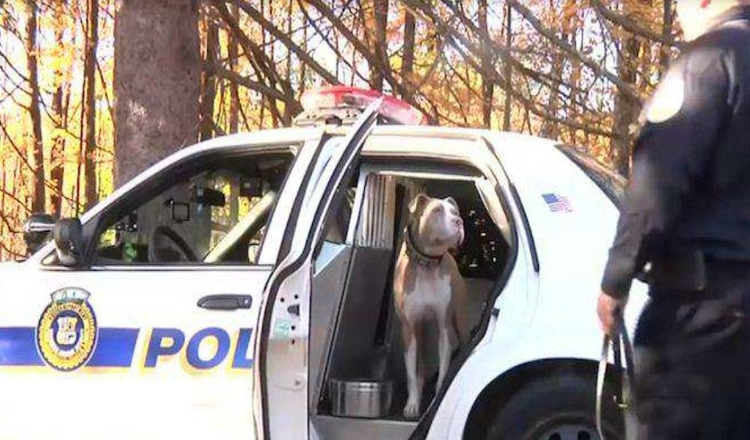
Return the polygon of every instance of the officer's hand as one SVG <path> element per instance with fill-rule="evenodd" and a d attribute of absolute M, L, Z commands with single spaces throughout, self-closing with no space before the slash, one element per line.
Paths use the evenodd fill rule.
<path fill-rule="evenodd" d="M 604 292 L 601 292 L 598 298 L 597 305 L 597 312 L 603 332 L 610 336 L 614 336 L 616 329 L 616 316 L 621 313 L 622 313 L 628 300 L 626 299 L 617 299 L 610 296 Z"/>

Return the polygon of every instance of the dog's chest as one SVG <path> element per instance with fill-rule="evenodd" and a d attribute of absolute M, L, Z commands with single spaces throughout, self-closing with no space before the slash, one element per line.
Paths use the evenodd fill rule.
<path fill-rule="evenodd" d="M 420 269 L 418 270 L 413 291 L 406 293 L 404 300 L 404 308 L 407 315 L 413 318 L 425 317 L 427 315 L 443 314 L 448 309 L 451 299 L 451 281 L 449 275 L 441 275 L 437 272 Z"/>

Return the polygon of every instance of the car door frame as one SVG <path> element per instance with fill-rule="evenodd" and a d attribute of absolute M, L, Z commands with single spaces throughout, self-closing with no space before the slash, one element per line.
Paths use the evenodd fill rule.
<path fill-rule="evenodd" d="M 42 270 L 61 270 L 66 271 L 87 270 L 91 264 L 94 249 L 93 242 L 100 232 L 101 222 L 107 213 L 132 197 L 131 193 L 143 191 L 144 185 L 151 184 L 166 173 L 170 173 L 186 164 L 219 154 L 246 153 L 250 155 L 261 154 L 275 150 L 282 153 L 285 149 L 295 156 L 281 189 L 298 188 L 299 176 L 304 176 L 311 159 L 303 157 L 304 145 L 310 143 L 317 143 L 323 133 L 323 129 L 299 129 L 263 130 L 251 133 L 245 133 L 223 138 L 216 138 L 181 150 L 165 158 L 146 169 L 125 183 L 108 196 L 81 215 L 84 248 L 82 264 L 76 267 L 63 267 L 55 262 L 55 244 L 51 239 L 26 260 L 25 264 L 35 264 Z M 272 265 L 276 264 L 279 246 L 270 240 L 264 240 L 264 245 L 258 257 L 257 265 Z M 277 211 L 281 212 L 296 200 L 296 191 L 280 191 L 280 195 L 271 212 L 269 220 Z M 279 217 L 278 228 L 269 229 L 267 236 L 282 237 L 286 228 L 288 217 Z"/>
<path fill-rule="evenodd" d="M 256 354 L 258 361 L 255 368 L 254 395 L 255 424 L 258 438 L 268 440 L 272 438 L 272 431 L 279 426 L 272 426 L 270 413 L 275 410 L 270 408 L 268 366 L 271 357 L 285 359 L 276 353 L 270 353 L 272 322 L 278 309 L 286 307 L 287 311 L 296 304 L 284 304 L 284 297 L 278 298 L 284 283 L 296 276 L 307 277 L 307 290 L 298 293 L 297 314 L 304 325 L 286 335 L 290 342 L 286 349 L 291 352 L 295 344 L 295 334 L 303 336 L 303 341 L 294 348 L 294 353 L 300 361 L 294 365 L 296 370 L 283 372 L 291 377 L 296 374 L 303 379 L 294 381 L 302 396 L 299 402 L 293 402 L 297 411 L 306 415 L 299 421 L 294 415 L 287 416 L 288 423 L 297 424 L 294 428 L 305 437 L 309 436 L 309 420 L 307 347 L 309 343 L 309 313 L 310 289 L 312 281 L 312 257 L 322 244 L 322 235 L 328 215 L 337 209 L 346 194 L 342 189 L 351 178 L 358 163 L 365 141 L 379 120 L 378 110 L 383 100 L 377 100 L 365 110 L 339 146 L 341 150 L 339 157 L 325 157 L 321 154 L 331 137 L 325 135 L 315 152 L 308 174 L 297 195 L 290 217 L 295 220 L 288 223 L 280 249 L 278 264 L 268 281 L 261 306 L 259 328 L 256 344 Z M 315 165 L 322 159 L 327 160 L 315 176 Z M 315 183 L 325 183 L 324 188 L 316 195 Z M 299 272 L 307 266 L 310 270 L 306 274 Z M 304 243 L 295 242 L 294 238 L 304 238 Z M 308 209 L 302 208 L 306 200 Z"/>

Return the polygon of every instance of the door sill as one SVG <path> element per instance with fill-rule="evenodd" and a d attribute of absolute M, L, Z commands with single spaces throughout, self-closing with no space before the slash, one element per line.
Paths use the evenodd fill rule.
<path fill-rule="evenodd" d="M 311 430 L 318 435 L 312 434 L 310 439 L 329 440 L 337 440 L 352 439 L 352 433 L 356 433 L 357 440 L 407 440 L 418 426 L 418 421 L 408 421 L 388 419 L 370 419 L 338 417 L 325 415 L 317 415 L 312 417 Z"/>

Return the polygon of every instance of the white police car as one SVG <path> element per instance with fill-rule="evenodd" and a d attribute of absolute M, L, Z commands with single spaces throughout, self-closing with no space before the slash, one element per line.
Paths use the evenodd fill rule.
<path fill-rule="evenodd" d="M 620 179 L 573 149 L 534 137 L 485 131 L 408 125 L 378 125 L 374 109 L 360 110 L 375 95 L 349 88 L 334 88 L 307 97 L 308 110 L 298 127 L 226 136 L 182 150 L 142 173 L 79 219 L 58 221 L 50 239 L 24 262 L 0 265 L 0 439 L 200 439 L 575 439 L 596 438 L 593 422 L 595 370 L 602 342 L 593 307 L 615 220 Z M 403 355 L 391 299 L 391 270 L 404 223 L 405 206 L 417 192 L 456 198 L 466 222 L 466 241 L 456 258 L 469 286 L 472 307 L 459 319 L 472 338 L 456 352 L 443 388 L 427 396 L 419 421 L 400 417 L 405 398 Z M 419 116 L 403 104 L 388 98 L 380 109 L 386 121 L 419 122 Z M 607 398 L 605 429 L 616 438 L 620 421 Z M 27 224 L 30 238 L 50 228 L 36 220 Z M 436 366 L 429 359 L 423 366 L 434 384 Z M 330 393 L 332 383 L 348 385 L 342 393 Z M 358 118 L 353 127 L 330 123 Z"/>

